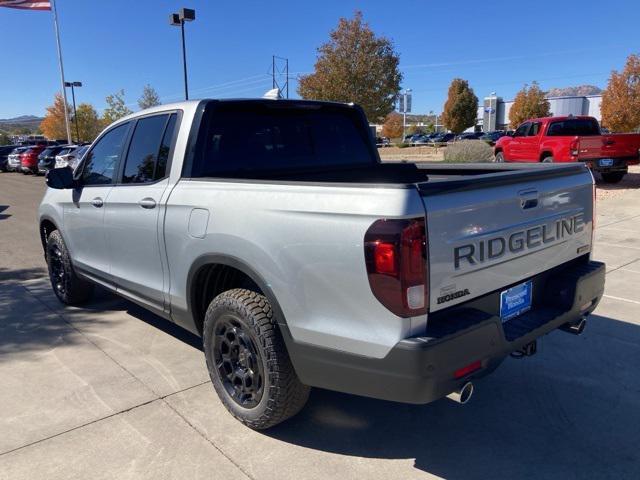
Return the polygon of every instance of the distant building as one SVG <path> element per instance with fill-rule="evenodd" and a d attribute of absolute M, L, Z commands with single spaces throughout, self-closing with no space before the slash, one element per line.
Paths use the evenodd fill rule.
<path fill-rule="evenodd" d="M 509 128 L 509 111 L 514 102 L 513 100 L 505 101 L 500 97 L 493 94 L 484 98 L 483 104 L 478 107 L 477 124 L 475 128 L 468 129 L 469 131 L 478 130 L 486 131 L 505 130 Z M 547 97 L 550 103 L 550 111 L 553 116 L 572 115 L 586 115 L 594 117 L 601 122 L 601 113 L 600 109 L 602 100 L 602 94 L 597 95 L 573 96 Z"/>

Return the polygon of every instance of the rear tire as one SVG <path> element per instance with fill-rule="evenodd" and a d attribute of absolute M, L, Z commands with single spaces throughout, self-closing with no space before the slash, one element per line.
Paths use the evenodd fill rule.
<path fill-rule="evenodd" d="M 497 163 L 504 163 L 505 161 L 504 156 L 502 152 L 499 152 L 495 154 L 495 157 L 494 162 Z"/>
<path fill-rule="evenodd" d="M 543 157 L 541 161 L 541 163 L 554 163 L 554 157 L 550 155 L 546 155 L 548 156 Z"/>
<path fill-rule="evenodd" d="M 607 183 L 612 184 L 619 183 L 623 178 L 626 174 L 626 172 L 602 172 L 601 175 L 604 182 Z"/>
<path fill-rule="evenodd" d="M 69 305 L 78 305 L 87 301 L 93 292 L 93 284 L 90 283 L 78 277 L 74 271 L 71 262 L 70 256 L 59 231 L 55 230 L 49 234 L 46 244 L 46 258 L 51 285 L 58 299 L 63 303 Z"/>
<path fill-rule="evenodd" d="M 203 339 L 207 367 L 214 387 L 223 404 L 234 417 L 247 426 L 256 430 L 263 430 L 274 426 L 297 414 L 303 407 L 308 399 L 310 388 L 300 382 L 294 370 L 269 302 L 262 294 L 246 289 L 233 289 L 218 295 L 210 304 L 205 315 Z"/>

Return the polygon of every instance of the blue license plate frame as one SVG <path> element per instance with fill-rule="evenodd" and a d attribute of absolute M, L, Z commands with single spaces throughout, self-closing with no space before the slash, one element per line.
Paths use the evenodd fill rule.
<path fill-rule="evenodd" d="M 531 280 L 529 280 L 501 292 L 500 297 L 500 318 L 503 323 L 508 321 L 530 310 L 532 303 L 533 284 Z"/>
<path fill-rule="evenodd" d="M 598 165 L 602 167 L 609 167 L 613 166 L 614 162 L 614 160 L 610 158 L 603 158 L 598 161 Z"/>

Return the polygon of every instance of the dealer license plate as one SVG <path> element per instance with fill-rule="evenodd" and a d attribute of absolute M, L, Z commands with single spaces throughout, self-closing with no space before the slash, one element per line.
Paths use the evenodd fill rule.
<path fill-rule="evenodd" d="M 613 159 L 609 158 L 599 159 L 599 166 L 604 167 L 608 167 L 612 166 L 614 162 Z"/>
<path fill-rule="evenodd" d="M 532 301 L 532 281 L 528 281 L 501 292 L 500 298 L 500 314 L 502 322 L 505 322 L 530 310 Z"/>

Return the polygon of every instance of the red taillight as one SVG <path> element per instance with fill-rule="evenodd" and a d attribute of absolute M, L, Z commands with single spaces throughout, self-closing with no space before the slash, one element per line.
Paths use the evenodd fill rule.
<path fill-rule="evenodd" d="M 395 245 L 391 243 L 377 242 L 374 247 L 375 269 L 378 273 L 390 275 L 397 275 L 397 271 L 395 249 Z"/>
<path fill-rule="evenodd" d="M 426 230 L 424 218 L 407 220 L 377 220 L 366 232 L 364 245 L 366 262 L 369 281 L 373 293 L 382 304 L 398 316 L 407 317 L 423 314 L 428 311 L 427 256 Z"/>
<path fill-rule="evenodd" d="M 570 150 L 570 154 L 573 156 L 578 156 L 579 150 L 579 146 L 578 139 L 576 138 L 570 142 L 569 148 Z"/>
<path fill-rule="evenodd" d="M 470 374 L 482 368 L 482 365 L 480 359 L 464 367 L 459 369 L 454 372 L 454 378 L 458 379 L 465 377 Z"/>

